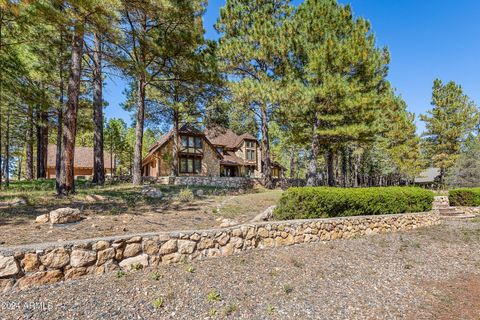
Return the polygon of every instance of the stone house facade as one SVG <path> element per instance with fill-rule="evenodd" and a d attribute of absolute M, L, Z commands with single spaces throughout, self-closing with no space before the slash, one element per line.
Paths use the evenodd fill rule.
<path fill-rule="evenodd" d="M 208 129 L 202 132 L 187 124 L 178 129 L 178 166 L 177 170 L 180 176 L 221 177 L 240 177 L 263 178 L 262 162 L 260 144 L 254 136 L 248 134 L 237 135 L 231 130 L 219 127 Z M 147 155 L 142 162 L 142 174 L 146 177 L 163 177 L 171 175 L 173 162 L 173 129 L 151 147 Z M 283 168 L 274 162 L 272 169 L 275 178 L 280 178 L 283 172 Z"/>

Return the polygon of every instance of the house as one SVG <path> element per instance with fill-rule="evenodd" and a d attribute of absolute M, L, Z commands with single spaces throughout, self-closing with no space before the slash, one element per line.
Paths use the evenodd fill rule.
<path fill-rule="evenodd" d="M 428 168 L 420 173 L 414 180 L 414 183 L 420 185 L 433 185 L 436 181 L 436 180 L 440 175 L 440 169 L 438 168 L 430 167 L 432 168 Z"/>
<path fill-rule="evenodd" d="M 238 135 L 229 129 L 218 127 L 208 129 L 202 132 L 187 124 L 179 128 L 178 137 L 178 172 L 180 176 L 233 177 L 241 177 L 262 178 L 263 174 L 260 144 L 256 138 L 249 133 Z M 142 163 L 142 175 L 148 177 L 155 177 L 170 176 L 172 169 L 173 129 L 151 146 Z M 281 177 L 284 169 L 275 162 L 272 166 L 273 177 Z"/>
<path fill-rule="evenodd" d="M 74 162 L 74 174 L 75 178 L 82 177 L 87 178 L 92 176 L 93 174 L 94 152 L 92 147 L 75 147 Z M 47 179 L 51 179 L 55 178 L 56 172 L 56 145 L 48 145 L 47 151 Z M 109 153 L 105 152 L 104 155 L 104 166 L 106 175 L 112 175 L 112 167 L 115 168 L 115 163 L 112 163 L 111 158 Z"/>

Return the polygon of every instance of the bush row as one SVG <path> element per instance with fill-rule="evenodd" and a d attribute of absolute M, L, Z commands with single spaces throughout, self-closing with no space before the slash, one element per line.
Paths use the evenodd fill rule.
<path fill-rule="evenodd" d="M 426 189 L 411 187 L 388 187 L 366 188 L 346 188 L 308 187 L 289 188 L 282 196 L 274 213 L 275 217 L 280 220 L 320 218 L 346 216 L 370 215 L 391 214 L 413 212 L 431 211 L 434 193 Z"/>
<path fill-rule="evenodd" d="M 460 189 L 454 189 L 449 191 L 449 201 L 451 206 L 480 206 L 480 188 L 462 188 Z"/>

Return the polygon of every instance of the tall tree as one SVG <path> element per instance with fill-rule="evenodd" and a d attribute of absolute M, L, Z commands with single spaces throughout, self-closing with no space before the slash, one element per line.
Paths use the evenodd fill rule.
<path fill-rule="evenodd" d="M 254 113 L 261 125 L 261 131 L 263 159 L 263 171 L 265 179 L 265 186 L 269 188 L 273 187 L 272 177 L 269 132 L 269 123 L 278 104 L 277 95 L 275 89 L 280 76 L 279 69 L 282 65 L 282 58 L 286 51 L 281 37 L 276 36 L 292 10 L 289 0 L 227 0 L 225 6 L 221 9 L 220 16 L 215 27 L 221 34 L 218 54 L 223 63 L 224 71 L 231 81 L 230 86 L 236 102 L 246 110 Z"/>
<path fill-rule="evenodd" d="M 385 93 L 390 90 L 386 79 L 389 55 L 386 49 L 380 49 L 375 46 L 375 38 L 368 22 L 361 18 L 354 18 L 350 7 L 338 4 L 336 0 L 306 0 L 299 6 L 287 31 L 291 44 L 291 69 L 288 73 L 289 77 L 289 96 L 296 96 L 297 104 L 284 112 L 289 115 L 289 122 L 294 124 L 297 140 L 310 143 L 310 164 L 308 174 L 308 185 L 317 185 L 317 160 L 322 151 L 326 152 L 328 185 L 335 186 L 334 155 L 337 149 L 346 142 L 363 141 L 371 139 L 380 130 L 378 120 L 382 110 L 382 100 Z"/>
<path fill-rule="evenodd" d="M 419 116 L 425 122 L 426 128 L 424 146 L 428 156 L 427 157 L 432 160 L 432 164 L 440 169 L 440 183 L 443 184 L 445 175 L 448 169 L 452 167 L 458 157 L 462 143 L 469 133 L 473 131 L 478 122 L 478 108 L 463 91 L 462 87 L 451 81 L 444 85 L 441 80 L 437 79 L 433 83 L 432 103 L 433 108 L 424 115 Z"/>
<path fill-rule="evenodd" d="M 132 182 L 136 185 L 142 184 L 141 166 L 142 160 L 143 140 L 147 102 L 147 89 L 156 81 L 174 81 L 176 75 L 171 73 L 172 67 L 176 66 L 178 58 L 184 56 L 184 51 L 191 53 L 191 46 L 185 40 L 194 38 L 201 26 L 201 16 L 205 9 L 203 1 L 198 0 L 192 1 L 182 0 L 178 1 L 160 0 L 155 0 L 140 2 L 132 0 L 125 0 L 123 4 L 121 24 L 121 28 L 124 35 L 123 40 L 117 44 L 118 54 L 117 63 L 124 73 L 133 83 L 131 93 L 135 95 L 136 116 L 135 141 L 132 178 Z"/>
<path fill-rule="evenodd" d="M 449 186 L 460 187 L 476 187 L 480 186 L 480 136 L 469 135 L 464 144 L 455 165 L 450 169 L 446 176 L 446 182 Z"/>
<path fill-rule="evenodd" d="M 99 34 L 95 32 L 94 39 L 93 66 L 93 102 L 94 142 L 94 154 L 93 183 L 103 185 L 105 181 L 103 134 L 103 98 L 102 91 L 103 87 L 102 66 L 102 46 Z"/>

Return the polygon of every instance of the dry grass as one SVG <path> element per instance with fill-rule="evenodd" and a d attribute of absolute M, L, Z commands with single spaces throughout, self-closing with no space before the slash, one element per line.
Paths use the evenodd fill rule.
<path fill-rule="evenodd" d="M 235 190 L 206 187 L 192 187 L 189 201 L 182 201 L 180 195 L 185 186 L 176 186 L 154 185 L 164 196 L 160 198 L 147 197 L 141 194 L 142 187 L 136 187 L 130 184 L 109 185 L 102 187 L 81 185 L 74 196 L 60 198 L 44 183 L 45 191 L 36 186 L 30 189 L 14 187 L 9 191 L 0 192 L 0 202 L 22 197 L 27 201 L 27 205 L 12 207 L 0 207 L 0 245 L 9 245 L 33 243 L 117 235 L 128 233 L 155 232 L 160 231 L 210 228 L 220 225 L 218 219 L 229 218 L 245 223 L 276 202 L 282 191 L 252 190 L 245 194 L 240 194 Z M 66 206 L 81 209 L 84 220 L 74 224 L 58 226 L 39 225 L 34 222 L 35 217 L 55 209 Z M 87 199 L 89 195 L 100 195 L 106 199 L 90 203 Z M 202 189 L 204 196 L 200 197 L 195 196 L 198 189 Z"/>

